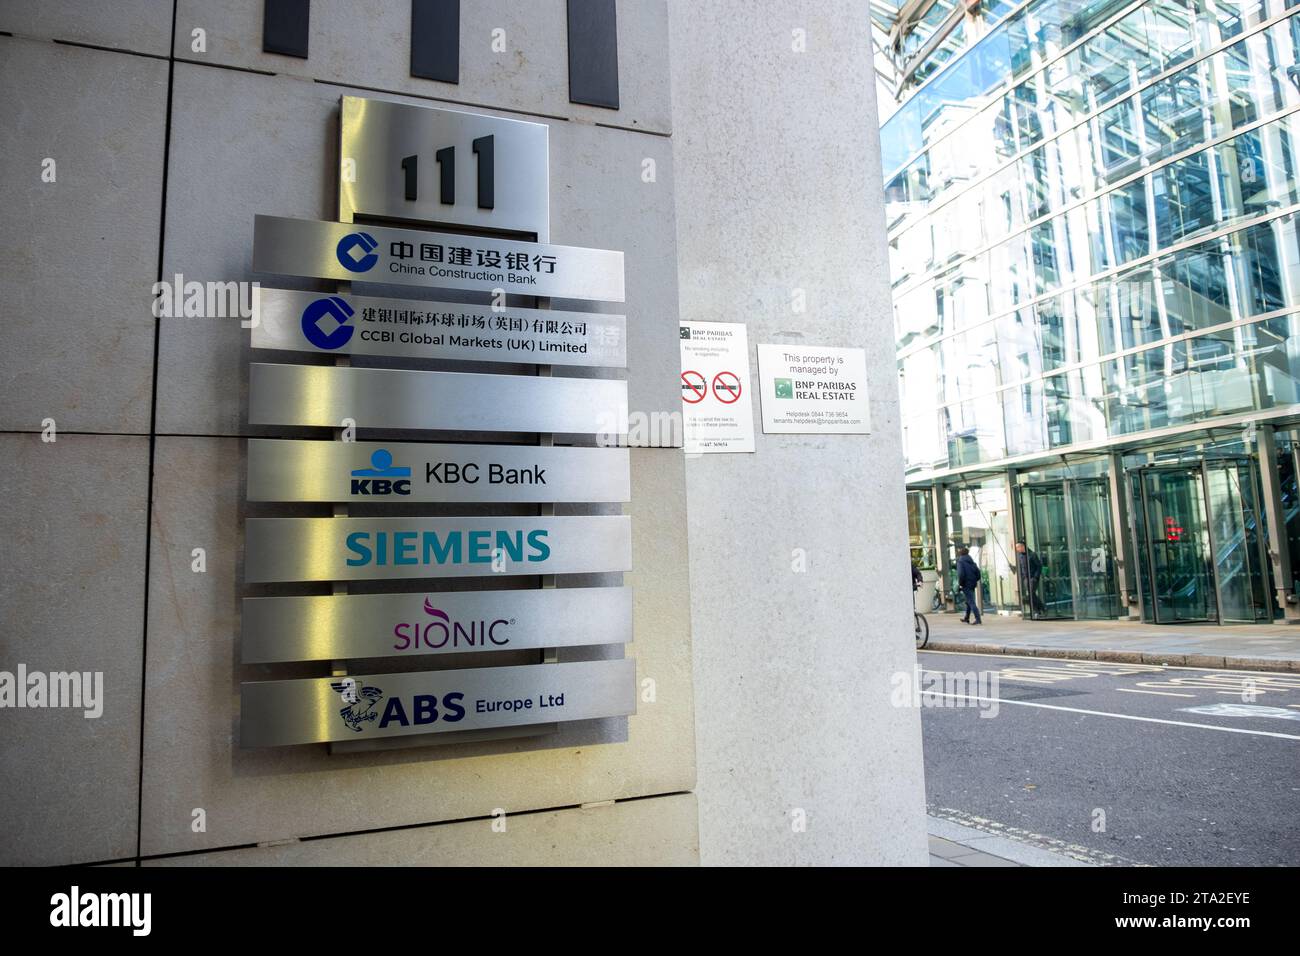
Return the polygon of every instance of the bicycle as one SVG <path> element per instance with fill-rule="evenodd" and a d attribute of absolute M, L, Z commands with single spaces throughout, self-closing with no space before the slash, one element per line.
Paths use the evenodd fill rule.
<path fill-rule="evenodd" d="M 914 611 L 916 647 L 918 650 L 924 648 L 928 642 L 929 634 L 929 629 L 928 622 L 925 616 L 919 612 Z"/>

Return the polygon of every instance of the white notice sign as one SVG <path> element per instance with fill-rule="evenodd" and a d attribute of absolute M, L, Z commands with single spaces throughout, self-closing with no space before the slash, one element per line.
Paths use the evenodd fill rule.
<path fill-rule="evenodd" d="M 680 322 L 681 392 L 682 398 L 684 452 L 691 453 L 755 452 L 746 326 L 738 323 Z"/>
<path fill-rule="evenodd" d="M 865 434 L 870 432 L 870 423 L 865 368 L 865 350 L 856 348 L 814 347 L 799 345 L 760 345 L 758 351 L 763 433 L 826 433 Z"/>

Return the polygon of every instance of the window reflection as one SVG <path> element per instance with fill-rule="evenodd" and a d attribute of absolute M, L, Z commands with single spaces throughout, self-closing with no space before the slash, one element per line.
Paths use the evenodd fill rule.
<path fill-rule="evenodd" d="M 1300 247 L 1296 224 L 1300 87 L 1289 77 L 1300 45 L 1300 17 L 1293 16 L 1261 32 L 1256 25 L 1282 12 L 1281 4 L 1178 2 L 1145 3 L 1042 72 L 1029 74 L 1046 42 L 1068 42 L 1063 24 L 1004 24 L 1025 46 L 1003 45 L 1004 70 L 1022 79 L 986 105 L 966 98 L 931 115 L 926 130 L 934 145 L 889 181 L 890 245 L 909 469 L 950 469 L 1300 401 Z M 942 137 L 936 128 L 964 109 L 969 120 Z M 1221 41 L 1227 47 L 1192 63 Z"/>

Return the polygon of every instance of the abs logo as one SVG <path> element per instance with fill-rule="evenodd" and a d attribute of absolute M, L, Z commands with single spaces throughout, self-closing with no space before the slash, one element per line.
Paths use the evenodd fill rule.
<path fill-rule="evenodd" d="M 340 694 L 345 705 L 339 712 L 345 723 L 353 732 L 362 732 L 362 723 L 375 721 L 379 716 L 376 706 L 383 696 L 382 690 L 372 686 L 358 687 L 355 679 L 348 677 L 341 681 L 330 683 L 331 689 Z"/>
<path fill-rule="evenodd" d="M 345 236 L 340 240 L 336 248 L 336 255 L 339 262 L 345 269 L 357 273 L 367 272 L 378 262 L 378 255 L 372 251 L 378 247 L 377 241 L 367 233 L 353 233 Z"/>
<path fill-rule="evenodd" d="M 379 449 L 371 454 L 371 468 L 356 469 L 351 472 L 351 494 L 368 496 L 377 495 L 410 495 L 410 467 L 394 466 L 392 453 L 385 449 Z"/>
<path fill-rule="evenodd" d="M 301 326 L 303 334 L 310 343 L 319 349 L 330 350 L 341 348 L 349 342 L 355 330 L 348 322 L 354 314 L 354 310 L 342 297 L 332 296 L 313 301 L 302 313 Z M 320 322 L 328 317 L 334 321 L 334 327 L 327 333 L 322 327 Z"/>
<path fill-rule="evenodd" d="M 340 695 L 345 706 L 338 711 L 346 726 L 356 733 L 362 733 L 365 723 L 376 723 L 381 730 L 392 724 L 404 727 L 434 723 L 440 720 L 449 723 L 459 722 L 465 715 L 462 692 L 445 693 L 441 699 L 432 694 L 418 694 L 411 696 L 405 705 L 401 697 L 389 697 L 380 712 L 379 705 L 385 694 L 380 688 L 368 685 L 359 687 L 355 679 L 348 677 L 330 684 L 331 689 Z"/>

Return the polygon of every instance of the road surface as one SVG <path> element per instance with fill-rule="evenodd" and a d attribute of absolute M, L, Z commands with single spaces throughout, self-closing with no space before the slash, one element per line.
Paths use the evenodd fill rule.
<path fill-rule="evenodd" d="M 1300 674 L 1263 673 L 919 651 L 922 711 L 929 813 L 1102 865 L 1300 865 Z"/>

